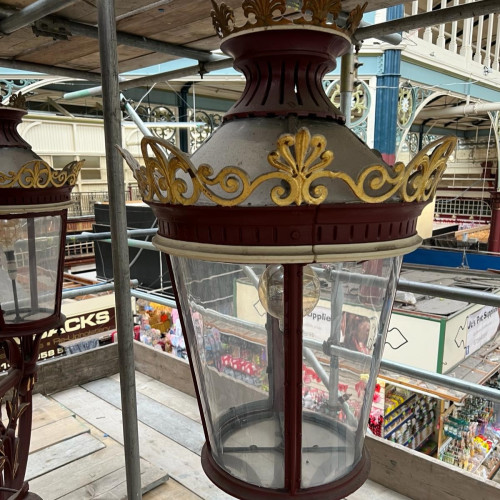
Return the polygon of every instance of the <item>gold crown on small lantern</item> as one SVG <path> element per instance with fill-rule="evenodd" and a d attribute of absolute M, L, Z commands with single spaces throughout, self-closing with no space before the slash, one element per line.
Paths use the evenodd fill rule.
<path fill-rule="evenodd" d="M 31 147 L 19 134 L 17 126 L 21 121 L 22 116 L 26 114 L 27 106 L 25 96 L 20 92 L 11 94 L 8 101 L 5 105 L 0 101 L 0 108 L 2 112 L 0 119 L 2 126 L 0 130 L 0 147 L 7 149 L 12 148 L 13 150 L 20 149 L 26 152 L 13 157 L 8 157 L 8 152 L 4 153 L 3 162 L 0 166 L 0 191 L 16 188 L 29 189 L 46 189 L 72 187 L 76 184 L 79 173 L 85 160 L 73 161 L 60 170 L 53 168 L 33 152 Z M 17 164 L 18 160 L 24 164 Z"/>
<path fill-rule="evenodd" d="M 324 28 L 350 35 L 355 32 L 362 18 L 367 2 L 354 8 L 348 15 L 343 26 L 337 24 L 339 16 L 342 11 L 341 0 L 304 0 L 291 2 L 286 0 L 243 0 L 242 5 L 243 13 L 248 22 L 241 26 L 236 26 L 234 11 L 224 3 L 217 4 L 215 0 L 211 0 L 213 7 L 211 14 L 213 25 L 219 37 L 223 38 L 236 33 L 255 28 L 290 26 L 308 26 Z"/>

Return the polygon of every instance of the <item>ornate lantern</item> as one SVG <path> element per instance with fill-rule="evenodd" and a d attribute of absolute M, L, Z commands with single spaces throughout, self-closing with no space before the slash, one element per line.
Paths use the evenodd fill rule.
<path fill-rule="evenodd" d="M 344 27 L 336 24 L 341 2 L 302 2 L 301 10 L 288 8 L 286 1 L 245 1 L 242 6 L 247 20 L 243 26 L 236 25 L 232 9 L 212 2 L 214 27 L 223 40 L 221 49 L 234 58 L 234 64 L 248 79 L 242 97 L 225 116 L 222 125 L 190 158 L 165 140 L 143 138 L 144 168 L 124 151 L 145 199 L 160 220 L 155 246 L 170 255 L 172 276 L 207 440 L 202 453 L 203 470 L 221 488 L 240 499 L 287 498 L 340 499 L 357 489 L 368 477 L 369 460 L 363 443 L 402 256 L 420 244 L 415 225 L 422 208 L 432 197 L 456 139 L 447 137 L 425 148 L 409 165 L 388 166 L 344 125 L 344 118 L 323 92 L 322 77 L 335 67 L 335 59 L 350 48 L 350 36 L 363 16 L 361 7 L 351 12 Z"/>
<path fill-rule="evenodd" d="M 35 377 L 38 348 L 43 332 L 62 326 L 61 304 L 67 208 L 70 203 L 70 195 L 83 162 L 73 162 L 60 171 L 54 170 L 32 151 L 30 145 L 23 140 L 16 130 L 25 112 L 23 96 L 11 96 L 9 106 L 0 106 L 0 251 L 0 338 L 10 367 L 8 376 L 3 379 L 0 388 L 1 398 L 8 390 L 14 389 L 7 424 L 1 427 L 2 458 L 0 472 L 3 476 L 2 485 L 10 491 L 22 488 L 27 493 L 27 485 L 23 485 L 29 447 L 31 427 L 31 394 Z"/>

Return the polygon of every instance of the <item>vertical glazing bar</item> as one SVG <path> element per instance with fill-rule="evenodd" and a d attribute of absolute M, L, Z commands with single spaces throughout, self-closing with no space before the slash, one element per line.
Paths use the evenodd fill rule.
<path fill-rule="evenodd" d="M 302 330 L 303 316 L 302 312 L 303 282 L 303 265 L 297 264 L 284 265 L 284 334 L 285 398 L 285 487 L 292 495 L 300 489 L 301 480 L 302 414 Z"/>
<path fill-rule="evenodd" d="M 451 35 L 450 44 L 448 47 L 449 50 L 455 54 L 457 53 L 457 31 L 458 21 L 453 21 L 451 24 Z M 459 0 L 453 0 L 453 7 L 457 6 Z"/>
<path fill-rule="evenodd" d="M 282 361 L 284 357 L 283 333 L 280 328 L 279 321 L 268 314 L 267 317 L 266 327 L 269 350 L 268 360 L 269 382 L 269 396 L 271 408 L 274 413 L 281 415 L 284 413 L 284 400 L 285 368 Z"/>
<path fill-rule="evenodd" d="M 478 23 L 476 35 L 476 47 L 474 59 L 476 62 L 481 63 L 482 61 L 482 41 L 483 35 L 482 37 L 484 22 L 484 16 L 480 16 L 478 20 Z"/>
<path fill-rule="evenodd" d="M 416 0 L 412 2 L 412 4 L 411 15 L 413 16 L 418 14 L 418 10 L 419 4 L 418 0 Z"/>
<path fill-rule="evenodd" d="M 441 48 L 445 48 L 445 28 L 446 24 L 444 23 L 439 25 L 439 34 L 437 40 L 437 45 Z M 446 9 L 447 5 L 447 0 L 441 0 L 441 9 Z"/>
<path fill-rule="evenodd" d="M 342 308 L 344 300 L 343 289 L 341 285 L 341 278 L 332 273 L 331 298 L 331 321 L 330 342 L 334 345 L 340 345 L 341 338 L 342 318 Z M 331 355 L 330 360 L 330 378 L 328 386 L 329 392 L 329 407 L 333 410 L 338 406 L 339 396 L 338 392 L 339 360 L 337 355 Z M 335 267 L 337 271 L 342 271 L 342 264 L 338 263 Z"/>
<path fill-rule="evenodd" d="M 383 353 L 385 343 L 386 333 L 390 320 L 392 306 L 396 292 L 398 278 L 402 262 L 402 257 L 395 257 L 394 265 L 391 265 L 391 272 L 387 279 L 386 294 L 384 305 L 379 320 L 379 324 L 376 338 L 374 343 L 370 368 L 369 377 L 365 389 L 365 393 L 361 410 L 358 420 L 358 424 L 355 441 L 360 453 L 363 446 L 364 438 L 366 431 L 368 418 L 373 402 L 371 398 L 367 398 L 367 394 L 372 394 L 374 393 Z"/>
<path fill-rule="evenodd" d="M 119 100 L 117 42 L 114 0 L 101 0 L 97 1 L 100 57 L 102 76 L 105 142 L 107 166 L 107 178 L 109 194 L 109 205 L 112 246 L 113 274 L 115 283 L 116 319 L 119 340 L 118 345 L 125 459 L 127 486 L 127 499 L 141 499 L 141 480 L 137 415 L 133 329 L 133 320 L 131 304 L 129 258 L 127 239 L 123 160 L 115 146 L 122 144 L 121 131 L 121 113 Z"/>
<path fill-rule="evenodd" d="M 188 331 L 188 327 L 194 331 L 190 314 L 186 314 L 191 324 L 189 326 L 184 316 L 182 305 L 180 302 L 181 293 L 186 298 L 188 295 L 185 290 L 185 284 L 180 281 L 180 286 L 182 290 L 179 289 L 175 278 L 176 274 L 174 271 L 170 255 L 165 254 L 169 275 L 171 280 L 172 290 L 174 294 L 175 305 L 180 314 L 179 317 L 186 347 L 186 351 L 188 356 L 189 366 L 196 395 L 200 415 L 205 436 L 209 436 L 206 419 L 213 421 L 213 418 L 209 412 L 209 409 L 205 409 L 202 405 L 203 398 L 201 397 L 200 390 L 207 392 L 204 377 L 197 377 L 193 352 L 191 349 Z M 206 444 L 210 447 L 210 442 Z"/>
<path fill-rule="evenodd" d="M 37 259 L 36 250 L 36 236 L 34 218 L 28 218 L 27 221 L 28 247 L 29 263 L 30 285 L 30 302 L 31 312 L 34 313 L 39 310 L 38 295 Z"/>

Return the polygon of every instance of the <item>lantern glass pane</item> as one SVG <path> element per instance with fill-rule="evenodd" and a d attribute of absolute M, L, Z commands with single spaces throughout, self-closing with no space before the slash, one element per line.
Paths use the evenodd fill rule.
<path fill-rule="evenodd" d="M 317 486 L 332 482 L 348 474 L 361 459 L 368 418 L 372 404 L 381 357 L 401 263 L 400 257 L 358 262 L 348 262 L 313 266 L 321 281 L 321 297 L 315 309 L 303 319 L 303 332 L 304 361 L 303 370 L 302 455 L 301 487 L 305 488 Z"/>
<path fill-rule="evenodd" d="M 267 314 L 259 299 L 258 281 L 266 266 L 247 266 L 200 261 L 181 257 L 171 257 L 172 264 L 192 365 L 195 373 L 208 436 L 209 451 L 219 466 L 234 477 L 258 486 L 277 489 L 284 487 L 283 418 L 284 401 L 283 392 L 283 338 L 278 319 Z M 281 317 L 282 305 L 275 305 Z"/>
<path fill-rule="evenodd" d="M 60 259 L 60 245 L 62 225 L 61 216 L 46 215 L 33 217 L 13 217 L 0 219 L 0 299 L 4 322 L 8 324 L 20 324 L 39 320 L 52 316 L 55 311 Z"/>

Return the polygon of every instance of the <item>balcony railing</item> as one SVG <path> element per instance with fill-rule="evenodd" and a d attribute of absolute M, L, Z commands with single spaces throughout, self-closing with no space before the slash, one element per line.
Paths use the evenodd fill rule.
<path fill-rule="evenodd" d="M 439 48 L 464 57 L 468 63 L 473 61 L 483 66 L 484 77 L 492 71 L 499 71 L 500 44 L 494 42 L 500 40 L 500 14 L 484 15 L 452 22 L 445 23 L 409 33 L 409 38 L 415 41 L 419 39 L 432 44 Z M 446 8 L 474 3 L 478 0 L 442 0 L 438 3 L 434 0 L 417 0 L 405 5 L 405 16 L 409 16 Z"/>
<path fill-rule="evenodd" d="M 72 218 L 77 217 L 94 216 L 94 207 L 96 203 L 109 202 L 109 195 L 107 190 L 102 191 L 82 192 L 72 192 L 72 204 L 68 211 L 68 217 Z M 131 185 L 125 192 L 125 201 L 139 201 L 141 198 L 137 185 Z"/>

